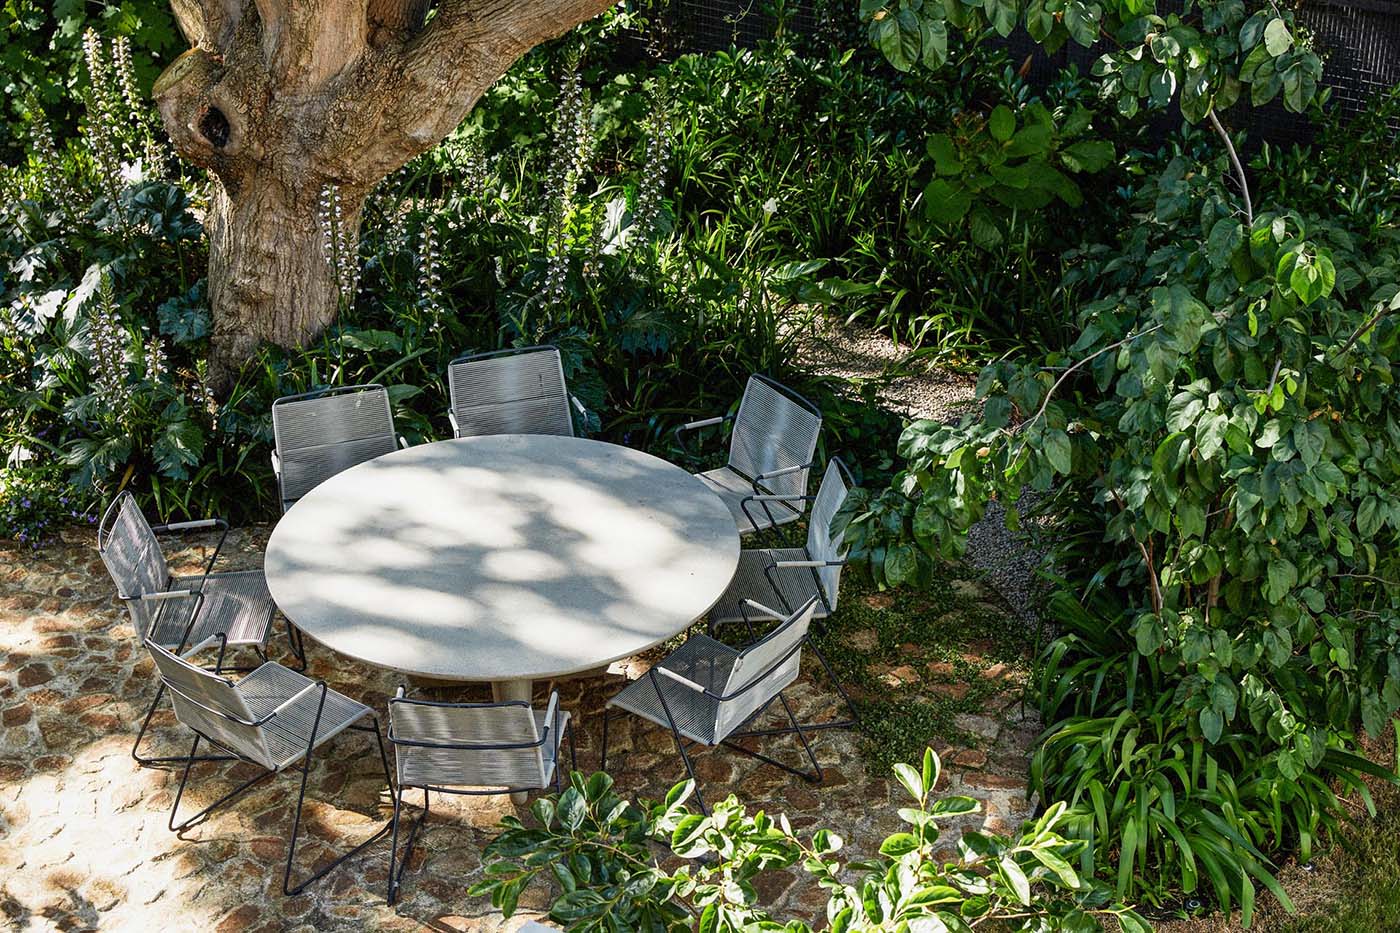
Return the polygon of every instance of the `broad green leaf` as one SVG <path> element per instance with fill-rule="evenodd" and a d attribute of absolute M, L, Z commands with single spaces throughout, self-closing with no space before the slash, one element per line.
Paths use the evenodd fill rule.
<path fill-rule="evenodd" d="M 1269 54 L 1275 57 L 1281 56 L 1289 50 L 1293 43 L 1293 38 L 1283 18 L 1275 17 L 1266 26 L 1263 33 L 1264 44 Z"/>
<path fill-rule="evenodd" d="M 1015 129 L 1015 117 L 1012 111 L 1006 105 L 999 105 L 993 109 L 988 119 L 987 124 L 990 133 L 995 140 L 1004 143 L 1011 139 Z"/>

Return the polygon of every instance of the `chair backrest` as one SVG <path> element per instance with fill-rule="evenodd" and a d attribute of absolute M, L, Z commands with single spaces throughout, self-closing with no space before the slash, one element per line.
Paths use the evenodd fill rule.
<path fill-rule="evenodd" d="M 845 558 L 844 533 L 833 537 L 831 533 L 832 522 L 846 499 L 850 488 L 846 478 L 845 467 L 838 458 L 832 457 L 828 464 L 812 506 L 807 537 L 807 552 L 810 560 L 835 561 Z M 842 566 L 835 565 L 815 569 L 829 611 L 836 610 Z"/>
<path fill-rule="evenodd" d="M 729 696 L 741 690 L 745 691 L 717 704 L 716 741 L 724 738 L 797 678 L 800 666 L 801 646 L 806 637 L 818 601 L 813 597 L 764 637 L 744 648 L 734 662 L 721 695 Z"/>
<path fill-rule="evenodd" d="M 123 491 L 116 496 L 107 509 L 98 528 L 98 551 L 116 586 L 119 596 L 125 601 L 139 639 L 144 640 L 159 604 L 140 600 L 141 595 L 164 591 L 169 579 L 168 565 L 155 535 L 129 491 Z"/>
<path fill-rule="evenodd" d="M 390 732 L 395 748 L 397 779 L 400 786 L 481 787 L 539 788 L 548 783 L 543 749 L 533 709 L 521 700 L 487 704 L 455 704 L 396 698 L 389 702 Z M 415 742 L 480 746 L 472 748 L 438 748 L 409 744 Z M 555 737 L 551 734 L 549 744 L 555 744 Z M 545 723 L 552 731 L 554 723 Z"/>
<path fill-rule="evenodd" d="M 810 463 L 814 458 L 822 421 L 821 414 L 811 402 L 771 379 L 755 374 L 750 377 L 740 404 L 730 441 L 729 465 L 751 479 L 765 473 Z M 770 493 L 804 495 L 807 487 L 807 469 L 765 481 L 763 485 Z"/>
<path fill-rule="evenodd" d="M 345 469 L 395 450 L 397 446 L 389 395 L 381 385 L 359 385 L 335 388 L 281 398 L 272 403 L 272 417 L 276 451 L 281 464 L 280 493 L 284 509 L 321 483 Z"/>
<path fill-rule="evenodd" d="M 449 386 L 452 410 L 456 423 L 456 436 L 465 437 L 504 434 L 538 434 L 574 436 L 574 429 L 560 351 L 552 346 L 537 346 L 460 357 L 449 365 Z"/>
<path fill-rule="evenodd" d="M 179 722 L 228 750 L 270 768 L 276 766 L 270 759 L 263 726 L 246 724 L 255 720 L 237 687 L 221 676 L 193 665 L 158 645 L 147 641 L 146 646 L 171 697 L 176 718 Z"/>

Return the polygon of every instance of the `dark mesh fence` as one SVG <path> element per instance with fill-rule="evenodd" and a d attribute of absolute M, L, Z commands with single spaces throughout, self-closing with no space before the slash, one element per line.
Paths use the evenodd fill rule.
<path fill-rule="evenodd" d="M 1332 105 L 1348 115 L 1361 111 L 1376 94 L 1400 83 L 1400 0 L 1305 0 L 1298 17 L 1312 33 L 1325 59 L 1323 84 L 1332 88 Z M 766 10 L 766 0 L 670 0 L 669 15 L 674 51 L 710 51 L 736 45 L 747 48 L 774 34 L 775 20 Z M 1019 65 L 1029 59 L 1027 78 L 1034 84 L 1048 83 L 1064 66 L 1072 64 L 1087 74 L 1097 54 L 1070 43 L 1053 56 L 1047 55 L 1020 29 L 1005 41 L 1009 55 Z M 852 15 L 856 0 L 788 0 L 787 30 L 819 39 L 837 30 L 835 20 Z M 1277 100 L 1270 106 L 1238 115 L 1247 120 L 1250 136 L 1281 144 L 1307 141 L 1311 128 L 1305 117 L 1288 113 Z"/>

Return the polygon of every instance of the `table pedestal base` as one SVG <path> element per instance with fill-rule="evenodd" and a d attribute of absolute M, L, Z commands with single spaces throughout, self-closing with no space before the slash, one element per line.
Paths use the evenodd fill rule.
<path fill-rule="evenodd" d="M 529 680 L 512 680 L 510 681 L 492 681 L 491 687 L 494 702 L 523 701 L 528 704 L 532 703 L 533 682 Z M 510 794 L 512 802 L 518 806 L 525 805 L 529 794 L 523 792 Z"/>

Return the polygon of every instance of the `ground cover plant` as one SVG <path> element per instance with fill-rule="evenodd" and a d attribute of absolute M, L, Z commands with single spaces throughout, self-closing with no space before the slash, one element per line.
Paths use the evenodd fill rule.
<path fill-rule="evenodd" d="M 939 822 L 978 810 L 979 802 L 966 796 L 936 796 L 941 763 L 933 750 L 925 750 L 920 769 L 900 762 L 893 769 L 911 804 L 898 810 L 908 829 L 885 838 L 876 857 L 844 866 L 838 858 L 844 840 L 826 828 L 799 836 L 784 815 L 749 814 L 732 795 L 706 816 L 690 812 L 685 804 L 694 786 L 689 782 L 675 786 L 662 803 L 634 803 L 617 797 L 607 774 L 575 775 L 568 791 L 532 804 L 533 827 L 511 816 L 485 853 L 487 878 L 473 888 L 511 916 L 524 889 L 544 881 L 556 890 L 548 916 L 572 931 L 783 930 L 798 933 L 815 929 L 804 920 L 772 918 L 758 901 L 755 883 L 761 874 L 797 865 L 829 894 L 824 928 L 837 933 L 883 930 L 971 930 L 976 924 L 993 923 L 1009 930 L 1042 931 L 1103 930 L 1102 919 L 1111 916 L 1125 933 L 1151 929 L 1132 910 L 1113 902 L 1106 887 L 1081 878 L 1071 865 L 1081 844 L 1067 840 L 1056 831 L 1065 808 L 1057 803 L 1014 838 L 969 831 L 960 836 L 956 861 L 938 860 Z M 664 854 L 681 867 L 661 867 Z"/>

